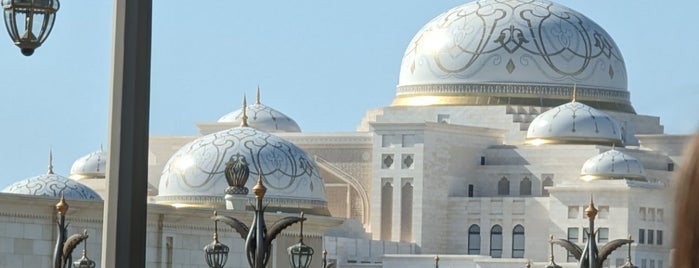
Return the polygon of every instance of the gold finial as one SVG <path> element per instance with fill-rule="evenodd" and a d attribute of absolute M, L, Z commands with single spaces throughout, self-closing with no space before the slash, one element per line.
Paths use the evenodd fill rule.
<path fill-rule="evenodd" d="M 49 156 L 49 161 L 47 174 L 54 174 L 52 162 L 53 162 L 52 149 L 50 149 Z"/>
<path fill-rule="evenodd" d="M 55 206 L 56 210 L 58 211 L 59 215 L 65 215 L 65 214 L 69 208 L 69 206 L 66 202 L 63 193 L 62 193 L 59 201 Z"/>
<path fill-rule="evenodd" d="M 595 208 L 592 195 L 591 196 L 590 202 L 588 206 L 585 210 L 585 214 L 587 215 L 590 220 L 594 220 L 595 216 L 596 217 L 598 210 Z"/>
<path fill-rule="evenodd" d="M 263 199 L 267 189 L 263 184 L 262 181 L 262 175 L 258 175 L 258 179 L 256 184 L 253 188 L 253 191 L 257 199 Z"/>
<path fill-rule="evenodd" d="M 258 84 L 257 88 L 256 97 L 256 103 L 254 104 L 261 104 L 260 97 L 260 88 Z"/>
<path fill-rule="evenodd" d="M 573 91 L 572 102 L 576 102 L 577 95 L 577 91 L 576 82 L 573 87 Z"/>
<path fill-rule="evenodd" d="M 247 103 L 245 94 L 244 93 L 242 108 L 242 112 L 241 123 L 240 127 L 249 127 L 247 120 L 248 118 L 246 112 L 247 107 Z"/>

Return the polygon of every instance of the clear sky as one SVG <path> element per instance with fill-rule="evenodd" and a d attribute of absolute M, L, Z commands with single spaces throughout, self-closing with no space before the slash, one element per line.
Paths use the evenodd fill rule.
<path fill-rule="evenodd" d="M 151 135 L 193 135 L 197 133 L 194 122 L 214 122 L 222 115 L 239 108 L 243 93 L 253 98 L 257 85 L 262 88 L 262 102 L 283 112 L 297 121 L 304 132 L 353 131 L 367 109 L 389 105 L 393 99 L 402 55 L 412 37 L 426 22 L 443 12 L 467 1 L 431 0 L 376 1 L 372 0 L 337 1 L 225 1 L 154 0 L 150 129 Z M 111 0 L 73 1 L 63 0 L 52 32 L 45 44 L 30 57 L 23 56 L 5 33 L 0 33 L 0 123 L 0 138 L 4 143 L 0 150 L 0 189 L 19 180 L 46 172 L 49 147 L 53 149 L 55 172 L 67 176 L 74 160 L 99 148 L 107 142 L 108 116 L 111 62 L 113 4 Z M 598 23 L 613 37 L 625 57 L 632 103 L 639 114 L 660 116 L 667 133 L 680 134 L 693 133 L 699 126 L 699 28 L 695 20 L 699 2 L 687 0 L 662 2 L 658 1 L 562 0 L 558 2 L 584 14 Z"/>

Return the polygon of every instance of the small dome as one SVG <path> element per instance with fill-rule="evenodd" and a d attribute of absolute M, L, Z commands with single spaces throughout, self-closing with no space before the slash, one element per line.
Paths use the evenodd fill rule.
<path fill-rule="evenodd" d="M 315 161 L 293 143 L 263 131 L 248 127 L 237 127 L 200 137 L 179 149 L 168 161 L 163 170 L 159 187 L 159 195 L 155 198 L 156 202 L 178 206 L 222 206 L 224 202 L 224 192 L 228 186 L 224 173 L 227 162 L 232 159 L 244 158 L 249 165 L 250 170 L 246 186 L 251 191 L 260 174 L 267 189 L 265 200 L 271 209 L 282 211 L 295 211 L 302 210 L 308 213 L 319 215 L 329 215 L 323 181 Z M 253 197 L 252 193 L 248 193 L 249 198 Z"/>
<path fill-rule="evenodd" d="M 89 178 L 100 178 L 102 179 L 106 177 L 105 175 L 107 162 L 107 156 L 106 152 L 101 149 L 99 151 L 95 151 L 76 160 L 73 164 L 70 171 L 70 178 L 76 180 L 84 179 Z"/>
<path fill-rule="evenodd" d="M 551 109 L 537 116 L 531 123 L 528 128 L 526 138 L 526 143 L 536 145 L 550 143 L 583 144 L 616 145 L 623 145 L 621 131 L 618 124 L 615 120 L 605 113 L 579 102 L 574 101 Z"/>
<path fill-rule="evenodd" d="M 643 166 L 641 162 L 635 158 L 619 151 L 614 149 L 612 149 L 589 159 L 585 162 L 581 170 L 580 179 L 587 181 L 598 179 L 604 179 L 608 180 L 613 179 L 624 179 L 646 181 L 646 174 Z"/>
<path fill-rule="evenodd" d="M 78 182 L 56 174 L 48 173 L 16 182 L 3 189 L 2 192 L 7 193 L 28 195 L 56 197 L 57 198 L 63 196 L 68 199 L 102 200 L 100 196 L 90 188 Z"/>
<path fill-rule="evenodd" d="M 543 0 L 481 0 L 460 5 L 437 16 L 416 33 L 406 50 L 401 63 L 399 81 L 392 106 L 448 105 L 531 105 L 553 107 L 565 103 L 570 95 L 569 84 L 579 84 L 580 98 L 594 108 L 634 113 L 627 87 L 627 77 L 624 60 L 618 47 L 612 38 L 604 29 L 582 14 L 563 5 Z"/>
<path fill-rule="evenodd" d="M 299 125 L 291 118 L 276 110 L 261 103 L 260 98 L 259 87 L 258 89 L 256 103 L 246 107 L 246 112 L 248 117 L 247 120 L 248 125 L 257 129 L 269 132 L 301 132 Z M 241 124 L 243 113 L 242 108 L 225 115 L 218 119 L 218 122 L 223 123 L 234 123 L 237 125 Z"/>

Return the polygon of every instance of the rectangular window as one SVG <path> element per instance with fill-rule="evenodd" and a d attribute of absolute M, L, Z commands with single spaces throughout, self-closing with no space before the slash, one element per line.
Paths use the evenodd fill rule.
<path fill-rule="evenodd" d="M 607 219 L 609 216 L 609 206 L 599 206 L 598 218 L 601 219 Z"/>
<path fill-rule="evenodd" d="M 654 242 L 654 230 L 649 230 L 651 229 L 647 230 L 647 244 L 653 244 Z"/>
<path fill-rule="evenodd" d="M 659 245 L 663 245 L 663 231 L 661 230 L 657 230 L 656 233 L 656 244 Z"/>
<path fill-rule="evenodd" d="M 664 210 L 662 209 L 657 209 L 656 214 L 656 221 L 661 222 L 663 222 L 664 212 Z"/>
<path fill-rule="evenodd" d="M 657 263 L 657 267 L 659 268 L 663 268 L 663 262 L 662 260 L 658 260 Z"/>
<path fill-rule="evenodd" d="M 656 268 L 655 265 L 655 260 L 651 260 L 649 261 L 650 267 L 651 268 Z"/>
<path fill-rule="evenodd" d="M 646 259 L 642 259 L 641 262 L 641 268 L 647 268 L 647 261 Z"/>
<path fill-rule="evenodd" d="M 578 243 L 579 232 L 579 228 L 575 227 L 570 227 L 572 228 L 568 228 L 567 235 L 567 240 L 574 243 Z M 570 262 L 575 262 L 577 261 L 574 256 L 571 252 L 567 252 L 567 261 Z"/>
<path fill-rule="evenodd" d="M 474 197 L 474 186 L 473 184 L 469 184 L 468 187 L 468 197 Z"/>
<path fill-rule="evenodd" d="M 655 209 L 653 208 L 648 208 L 647 211 L 647 220 L 650 221 L 655 221 Z"/>
<path fill-rule="evenodd" d="M 437 117 L 437 122 L 440 123 L 450 123 L 450 115 L 448 114 L 438 114 Z"/>
<path fill-rule="evenodd" d="M 644 244 L 645 242 L 645 229 L 639 229 L 638 236 L 638 243 L 640 244 Z"/>
<path fill-rule="evenodd" d="M 416 142 L 416 138 L 414 134 L 405 134 L 403 135 L 402 136 L 402 141 L 401 139 L 402 147 L 406 148 L 413 147 L 414 147 Z"/>
<path fill-rule="evenodd" d="M 598 242 L 600 243 L 604 243 L 608 242 L 609 236 L 609 229 L 607 228 L 599 228 L 598 231 Z"/>
<path fill-rule="evenodd" d="M 639 210 L 639 216 L 640 220 L 641 220 L 645 221 L 646 219 L 646 209 L 645 207 L 641 207 Z"/>
<path fill-rule="evenodd" d="M 579 207 L 577 206 L 568 206 L 568 219 L 575 219 L 579 212 Z"/>

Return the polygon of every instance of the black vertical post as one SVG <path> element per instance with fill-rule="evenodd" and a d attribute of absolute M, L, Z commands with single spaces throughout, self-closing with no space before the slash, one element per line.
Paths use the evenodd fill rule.
<path fill-rule="evenodd" d="M 112 87 L 110 100 L 109 145 L 109 158 L 107 170 L 108 192 L 105 202 L 103 222 L 103 237 L 102 268 L 118 268 L 122 267 L 137 268 L 145 267 L 146 235 L 147 162 L 149 114 L 151 45 L 152 0 L 114 0 L 113 62 Z"/>

